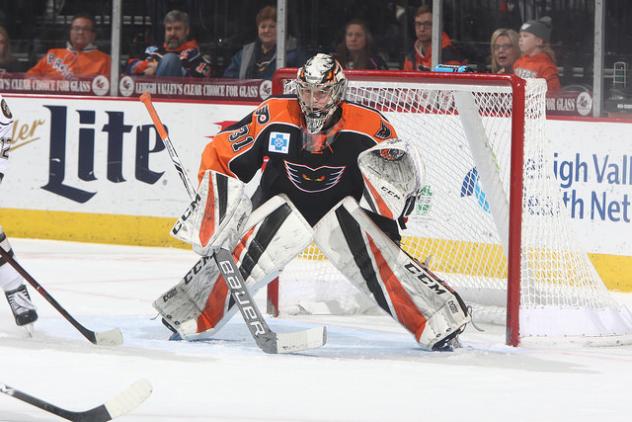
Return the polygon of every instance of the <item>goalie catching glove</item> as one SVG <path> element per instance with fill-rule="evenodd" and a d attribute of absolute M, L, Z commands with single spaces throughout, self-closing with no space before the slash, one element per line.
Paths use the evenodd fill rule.
<path fill-rule="evenodd" d="M 398 220 L 403 228 L 403 220 L 399 217 L 405 217 L 413 210 L 415 201 L 422 187 L 422 183 L 425 173 L 422 161 L 416 148 L 409 142 L 405 140 L 394 138 L 378 144 L 360 154 L 358 158 L 358 165 L 362 174 L 365 187 L 360 203 L 361 207 L 387 218 L 394 220 Z"/>
<path fill-rule="evenodd" d="M 252 211 L 252 205 L 251 201 L 244 192 L 245 184 L 239 180 L 208 169 L 204 174 L 195 199 L 189 206 L 175 224 L 171 231 L 171 235 L 176 238 L 192 245 L 195 252 L 203 256 L 212 255 L 217 248 L 224 247 L 230 250 L 235 246 Z"/>

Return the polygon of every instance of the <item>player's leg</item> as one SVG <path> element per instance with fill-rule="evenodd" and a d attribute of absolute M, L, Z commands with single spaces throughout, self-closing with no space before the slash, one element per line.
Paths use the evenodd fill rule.
<path fill-rule="evenodd" d="M 218 322 L 227 311 L 228 297 L 225 283 L 216 284 L 221 277 L 212 257 L 214 248 L 224 246 L 231 248 L 235 246 L 251 213 L 251 202 L 244 192 L 245 185 L 240 181 L 209 169 L 204 175 L 195 198 L 171 230 L 171 234 L 180 240 L 192 244 L 194 251 L 203 256 L 187 273 L 179 283 L 155 301 L 154 306 L 163 317 L 161 322 L 177 334 L 173 337 L 179 338 L 183 335 L 204 331 L 203 327 L 197 327 L 197 320 L 207 306 L 207 301 L 214 297 L 213 307 L 218 313 L 215 318 L 208 314 L 210 321 L 202 320 L 204 326 L 217 327 Z M 224 302 L 223 310 L 216 302 L 219 300 Z"/>
<path fill-rule="evenodd" d="M 252 294 L 272 280 L 278 271 L 290 261 L 310 243 L 312 235 L 312 229 L 292 203 L 285 196 L 275 196 L 251 213 L 243 235 L 233 250 L 233 256 Z M 154 306 L 170 326 L 177 330 L 184 339 L 192 339 L 211 336 L 237 311 L 232 297 L 212 258 L 204 256 L 176 286 L 154 301 Z"/>
<path fill-rule="evenodd" d="M 335 267 L 357 287 L 375 300 L 382 309 L 388 313 L 414 335 L 419 344 L 427 350 L 441 350 L 449 348 L 451 343 L 469 321 L 469 316 L 465 305 L 458 295 L 450 287 L 408 255 L 375 224 L 353 198 L 348 197 L 330 211 L 315 227 L 315 242 Z"/>
<path fill-rule="evenodd" d="M 36 309 L 31 300 L 23 279 L 12 266 L 7 263 L 4 259 L 0 258 L 0 286 L 4 291 L 8 302 L 14 316 L 15 321 L 18 326 L 23 326 L 35 322 L 38 318 Z M 12 256 L 14 254 L 10 244 L 6 236 L 0 226 L 0 246 Z"/>

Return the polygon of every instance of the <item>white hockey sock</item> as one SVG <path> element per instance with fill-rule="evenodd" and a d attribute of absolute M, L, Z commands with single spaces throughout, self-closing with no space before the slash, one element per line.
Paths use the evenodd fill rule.
<path fill-rule="evenodd" d="M 13 290 L 23 284 L 22 278 L 12 266 L 4 260 L 5 259 L 0 258 L 0 286 L 4 291 L 8 291 Z M 12 253 L 11 246 L 6 236 L 0 226 L 0 245 L 6 252 Z"/>

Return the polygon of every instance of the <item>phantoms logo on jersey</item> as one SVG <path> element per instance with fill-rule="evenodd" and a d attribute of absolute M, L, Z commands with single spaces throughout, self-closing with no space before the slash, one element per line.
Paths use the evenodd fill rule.
<path fill-rule="evenodd" d="M 307 166 L 284 161 L 288 178 L 299 190 L 310 193 L 320 192 L 331 188 L 338 183 L 345 169 L 345 166 L 339 167 L 322 166 L 315 169 Z"/>
<path fill-rule="evenodd" d="M 270 153 L 271 152 L 287 154 L 289 150 L 290 134 L 286 133 L 276 132 L 271 132 L 269 139 L 269 145 L 268 149 Z"/>

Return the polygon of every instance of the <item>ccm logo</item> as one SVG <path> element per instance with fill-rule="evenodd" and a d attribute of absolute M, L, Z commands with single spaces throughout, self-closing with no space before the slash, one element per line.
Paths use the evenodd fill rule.
<path fill-rule="evenodd" d="M 170 290 L 164 295 L 163 296 L 163 302 L 167 302 L 167 301 L 175 296 L 176 296 L 177 292 L 176 288 L 174 288 Z"/>
<path fill-rule="evenodd" d="M 381 186 L 380 189 L 385 193 L 399 200 L 400 198 L 400 196 L 395 192 L 391 190 L 385 186 Z"/>
<path fill-rule="evenodd" d="M 194 201 L 189 205 L 183 214 L 172 229 L 172 234 L 177 234 L 181 230 L 183 223 L 191 216 L 201 200 L 200 194 L 196 194 Z"/>
<path fill-rule="evenodd" d="M 442 288 L 441 284 L 432 278 L 422 269 L 418 267 L 412 263 L 408 263 L 403 267 L 430 289 L 436 292 L 437 296 L 446 293 L 446 290 Z"/>
<path fill-rule="evenodd" d="M 205 267 L 207 262 L 213 258 L 210 256 L 205 256 L 198 260 L 194 266 L 183 278 L 185 283 L 186 284 L 190 283 L 193 279 L 195 275 L 196 275 Z"/>

